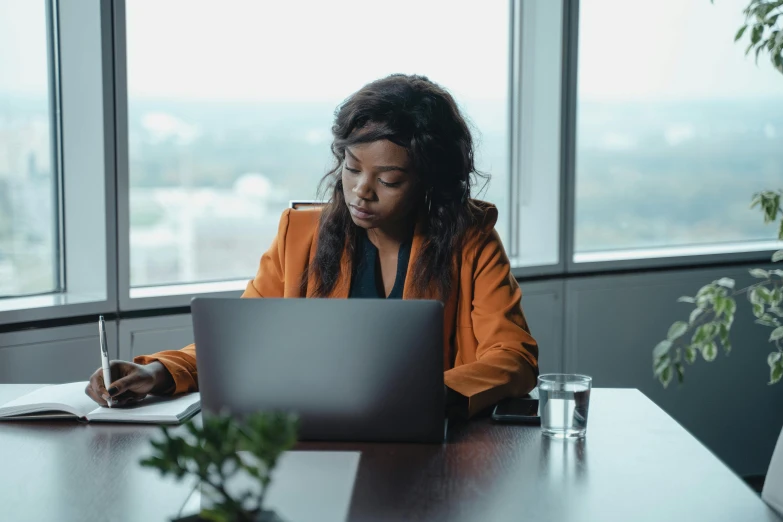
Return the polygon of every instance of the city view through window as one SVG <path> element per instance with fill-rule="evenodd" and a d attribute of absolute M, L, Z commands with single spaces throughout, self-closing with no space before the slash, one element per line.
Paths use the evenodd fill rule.
<path fill-rule="evenodd" d="M 763 223 L 760 212 L 748 210 L 753 192 L 780 188 L 783 181 L 783 75 L 773 69 L 767 58 L 757 64 L 743 53 L 748 42 L 734 43 L 734 36 L 744 20 L 745 0 L 722 0 L 713 4 L 699 0 L 661 0 L 645 12 L 641 23 L 615 24 L 615 15 L 628 9 L 625 0 L 584 0 L 580 8 L 577 129 L 575 253 L 674 247 L 775 239 L 777 231 Z"/>
<path fill-rule="evenodd" d="M 404 6 L 369 28 L 361 23 L 362 2 L 341 1 L 339 6 L 308 6 L 312 15 L 303 18 L 294 4 L 273 5 L 266 2 L 191 2 L 135 0 L 127 3 L 131 284 L 141 286 L 251 277 L 277 230 L 279 215 L 291 199 L 315 199 L 317 183 L 331 165 L 330 128 L 335 106 L 365 83 L 392 72 L 423 73 L 452 91 L 477 132 L 479 168 L 493 177 L 479 197 L 499 205 L 499 233 L 507 240 L 508 3 L 430 2 L 415 5 L 420 15 L 411 21 Z M 732 38 L 742 21 L 743 0 L 716 2 L 665 0 L 647 14 L 643 24 L 610 24 L 611 14 L 621 8 L 621 0 L 586 0 L 581 4 L 577 131 L 575 251 L 579 253 L 774 239 L 776 231 L 762 224 L 760 213 L 747 209 L 753 191 L 779 187 L 783 178 L 783 77 L 762 59 L 757 67 Z M 57 241 L 43 2 L 0 0 L 0 297 L 56 291 Z M 451 12 L 448 26 L 431 24 L 445 8 Z"/>
<path fill-rule="evenodd" d="M 127 2 L 131 248 L 131 285 L 138 286 L 245 278 L 254 275 L 261 254 L 268 248 L 276 232 L 281 213 L 292 199 L 316 199 L 318 182 L 332 165 L 330 129 L 337 104 L 368 82 L 395 72 L 423 74 L 450 91 L 474 126 L 480 169 L 492 175 L 491 183 L 479 197 L 495 202 L 501 209 L 501 232 L 505 234 L 507 175 L 508 4 L 411 0 L 395 3 L 395 10 L 383 9 L 383 16 L 371 16 L 374 4 L 350 0 L 308 5 L 306 17 L 297 3 L 238 1 L 222 3 L 168 1 L 164 3 L 147 1 Z M 448 12 L 448 24 L 436 23 Z M 172 27 L 177 27 L 177 39 L 171 39 Z"/>
<path fill-rule="evenodd" d="M 0 0 L 0 297 L 45 293 L 58 290 L 58 281 L 55 275 L 59 269 L 57 234 L 57 211 L 55 193 L 55 170 L 52 158 L 52 120 L 49 109 L 48 86 L 47 30 L 45 5 L 44 1 Z"/>

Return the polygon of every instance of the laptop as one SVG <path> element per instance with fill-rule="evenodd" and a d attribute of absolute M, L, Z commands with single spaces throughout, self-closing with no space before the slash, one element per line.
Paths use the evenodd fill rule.
<path fill-rule="evenodd" d="M 440 302 L 427 300 L 339 299 L 281 299 L 193 298 L 191 306 L 197 355 L 198 377 L 202 408 L 206 414 L 226 409 L 239 416 L 260 410 L 297 412 L 300 419 L 299 440 L 405 442 L 442 443 L 445 438 L 443 359 L 443 307 Z"/>

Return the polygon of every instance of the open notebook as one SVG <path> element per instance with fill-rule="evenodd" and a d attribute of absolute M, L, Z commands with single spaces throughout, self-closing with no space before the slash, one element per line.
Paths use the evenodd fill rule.
<path fill-rule="evenodd" d="M 178 424 L 200 411 L 200 396 L 198 392 L 174 397 L 158 397 L 150 396 L 136 405 L 119 408 L 111 408 L 99 406 L 84 393 L 87 381 L 45 386 L 0 406 L 0 420 L 41 418 L 76 417 L 87 421 L 168 424 Z"/>

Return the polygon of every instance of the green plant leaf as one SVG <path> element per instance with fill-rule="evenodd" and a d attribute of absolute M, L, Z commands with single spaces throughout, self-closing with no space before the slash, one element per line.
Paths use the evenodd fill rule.
<path fill-rule="evenodd" d="M 654 361 L 654 376 L 659 377 L 665 369 L 671 365 L 671 361 L 670 356 L 666 355 Z"/>
<path fill-rule="evenodd" d="M 689 364 L 693 364 L 696 360 L 698 348 L 693 345 L 689 345 L 685 347 L 685 359 Z"/>
<path fill-rule="evenodd" d="M 716 332 L 717 328 L 717 323 L 710 322 L 702 325 L 698 327 L 692 339 L 693 344 L 701 345 L 712 339 Z"/>
<path fill-rule="evenodd" d="M 664 388 L 668 387 L 668 386 L 672 379 L 672 368 L 671 366 L 667 366 L 663 371 L 660 376 L 659 379 L 662 384 L 663 384 Z"/>
<path fill-rule="evenodd" d="M 768 359 L 767 361 L 769 366 L 772 367 L 780 361 L 783 357 L 783 353 L 776 351 L 777 352 L 772 352 L 768 355 Z"/>
<path fill-rule="evenodd" d="M 678 302 L 689 303 L 695 303 L 695 299 L 693 297 L 687 296 L 682 296 L 677 299 Z M 783 250 L 781 251 L 782 253 L 783 251 Z"/>
<path fill-rule="evenodd" d="M 778 262 L 783 260 L 783 250 L 780 250 L 775 252 L 771 258 L 772 262 Z M 783 232 L 783 219 L 781 222 L 781 232 Z"/>
<path fill-rule="evenodd" d="M 717 284 L 726 288 L 733 289 L 735 286 L 735 280 L 727 277 L 724 277 L 716 281 Z"/>
<path fill-rule="evenodd" d="M 770 293 L 769 302 L 772 307 L 777 306 L 783 302 L 783 290 L 779 287 L 775 287 Z"/>
<path fill-rule="evenodd" d="M 726 311 L 726 316 L 729 317 L 733 317 L 736 311 L 736 301 L 732 298 L 726 298 L 728 299 L 728 303 Z"/>
<path fill-rule="evenodd" d="M 747 25 L 743 25 L 738 31 L 735 36 L 734 40 L 735 42 L 739 40 L 747 29 Z"/>
<path fill-rule="evenodd" d="M 655 359 L 659 359 L 668 353 L 672 345 L 671 340 L 663 340 L 655 347 L 653 351 L 653 355 Z"/>
<path fill-rule="evenodd" d="M 680 337 L 686 332 L 688 328 L 688 324 L 682 321 L 678 321 L 671 325 L 666 338 L 670 341 L 675 340 Z"/>
<path fill-rule="evenodd" d="M 705 361 L 709 362 L 714 361 L 717 356 L 717 352 L 718 352 L 716 344 L 714 342 L 706 343 L 702 349 L 702 355 Z"/>
<path fill-rule="evenodd" d="M 703 309 L 699 308 L 695 308 L 691 313 L 689 319 L 689 324 L 693 324 L 696 319 L 703 313 Z"/>
<path fill-rule="evenodd" d="M 759 268 L 756 268 L 749 270 L 750 275 L 755 278 L 758 278 L 765 279 L 769 278 L 769 272 L 765 270 Z"/>
<path fill-rule="evenodd" d="M 716 319 L 720 317 L 727 309 L 728 305 L 728 299 L 724 297 L 716 297 L 715 300 L 714 308 Z"/>
<path fill-rule="evenodd" d="M 683 364 L 678 362 L 675 366 L 676 371 L 679 384 L 683 384 L 684 380 L 684 368 Z"/>
<path fill-rule="evenodd" d="M 719 324 L 719 334 L 721 343 L 724 347 L 724 351 L 728 354 L 731 350 L 731 346 L 729 338 L 729 327 L 725 324 Z"/>
<path fill-rule="evenodd" d="M 762 35 L 763 31 L 763 27 L 760 23 L 754 26 L 754 27 L 751 34 L 751 44 L 754 45 L 758 43 Z"/>
<path fill-rule="evenodd" d="M 711 283 L 706 285 L 699 289 L 695 297 L 696 303 L 698 307 L 702 308 L 706 308 L 713 302 L 716 291 L 717 286 Z"/>
<path fill-rule="evenodd" d="M 771 342 L 783 339 L 783 326 L 779 326 L 773 330 L 770 336 L 769 341 Z"/>
<path fill-rule="evenodd" d="M 759 287 L 753 287 L 748 293 L 748 298 L 752 305 L 754 305 L 754 311 L 756 304 L 763 307 L 764 301 L 759 294 Z"/>
<path fill-rule="evenodd" d="M 770 385 L 775 384 L 780 381 L 783 376 L 783 364 L 777 363 L 771 367 L 770 376 Z"/>

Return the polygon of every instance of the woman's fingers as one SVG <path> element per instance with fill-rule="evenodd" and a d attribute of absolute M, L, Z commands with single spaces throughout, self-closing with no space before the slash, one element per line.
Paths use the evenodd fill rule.
<path fill-rule="evenodd" d="M 108 406 L 107 399 L 109 396 L 103 384 L 102 371 L 100 367 L 91 377 L 86 387 L 85 392 L 91 399 L 100 405 L 104 406 Z"/>
<path fill-rule="evenodd" d="M 115 407 L 119 407 L 130 406 L 137 403 L 141 401 L 145 398 L 145 395 L 140 395 L 133 392 L 127 392 L 112 398 L 113 401 L 112 406 Z"/>
<path fill-rule="evenodd" d="M 149 373 L 143 371 L 143 367 L 137 367 L 121 378 L 111 383 L 108 392 L 111 397 L 115 398 L 127 392 L 144 397 L 150 392 L 154 384 Z"/>
<path fill-rule="evenodd" d="M 134 385 L 136 380 L 138 380 L 138 376 L 131 374 L 121 378 L 111 383 L 108 392 L 111 397 L 117 397 L 125 393 L 130 388 Z"/>
<path fill-rule="evenodd" d="M 154 375 L 146 370 L 144 366 L 125 361 L 112 361 L 111 366 L 111 372 L 113 380 L 107 390 L 103 379 L 103 373 L 101 368 L 97 369 L 92 375 L 84 392 L 93 400 L 102 406 L 120 406 L 143 399 L 151 391 L 155 384 Z"/>

